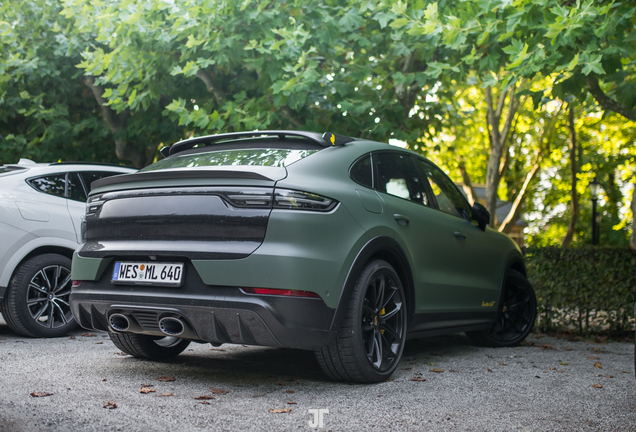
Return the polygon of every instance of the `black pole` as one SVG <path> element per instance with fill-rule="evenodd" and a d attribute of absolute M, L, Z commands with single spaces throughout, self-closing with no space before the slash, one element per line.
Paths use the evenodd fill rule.
<path fill-rule="evenodd" d="M 598 245 L 598 230 L 596 218 L 597 214 L 597 199 L 593 197 L 592 202 L 592 245 Z"/>

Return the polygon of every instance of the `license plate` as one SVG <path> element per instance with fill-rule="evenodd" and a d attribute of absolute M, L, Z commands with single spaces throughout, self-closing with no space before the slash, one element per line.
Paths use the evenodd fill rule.
<path fill-rule="evenodd" d="M 130 283 L 144 285 L 171 286 L 180 286 L 182 281 L 184 263 L 158 263 L 136 262 L 116 262 L 112 276 L 111 283 Z"/>

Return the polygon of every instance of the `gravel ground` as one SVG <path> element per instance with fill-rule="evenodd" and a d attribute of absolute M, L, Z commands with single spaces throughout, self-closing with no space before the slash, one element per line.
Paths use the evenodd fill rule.
<path fill-rule="evenodd" d="M 99 431 L 298 430 L 312 430 L 308 423 L 315 418 L 310 409 L 328 409 L 323 418 L 324 430 L 523 431 L 636 431 L 636 383 L 634 377 L 634 345 L 630 343 L 586 343 L 533 335 L 527 340 L 532 346 L 493 349 L 473 346 L 464 335 L 423 339 L 408 342 L 402 362 L 391 381 L 373 385 L 358 385 L 330 382 L 322 374 L 311 352 L 281 349 L 225 345 L 219 348 L 194 343 L 174 361 L 160 363 L 141 360 L 122 354 L 103 333 L 88 333 L 81 329 L 62 339 L 31 339 L 17 336 L 0 320 L 0 431 Z M 34 392 L 49 392 L 49 396 L 33 397 Z M 118 407 L 112 409 L 103 408 L 110 400 Z M 159 377 L 169 377 L 175 381 L 159 381 Z M 276 409 L 291 409 L 282 413 L 271 413 Z M 212 396 L 208 399 L 194 399 L 200 396 Z"/>

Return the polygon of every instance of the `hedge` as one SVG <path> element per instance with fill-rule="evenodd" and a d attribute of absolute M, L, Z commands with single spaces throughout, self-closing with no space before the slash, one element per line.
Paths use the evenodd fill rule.
<path fill-rule="evenodd" d="M 536 326 L 540 331 L 572 331 L 582 333 L 597 333 L 601 332 L 618 333 L 634 330 L 634 296 L 636 285 L 636 250 L 625 248 L 595 246 L 563 249 L 558 247 L 530 248 L 525 249 L 528 278 L 535 290 L 538 306 L 538 314 Z"/>

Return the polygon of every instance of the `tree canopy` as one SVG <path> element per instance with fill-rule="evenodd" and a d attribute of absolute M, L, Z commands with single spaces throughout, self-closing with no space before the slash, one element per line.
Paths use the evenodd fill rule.
<path fill-rule="evenodd" d="M 635 67 L 636 37 L 634 32 L 636 5 L 630 2 L 557 0 L 383 1 L 347 0 L 206 1 L 134 0 L 30 0 L 4 2 L 0 7 L 0 162 L 15 162 L 20 157 L 48 160 L 118 161 L 141 168 L 159 157 L 158 148 L 189 136 L 239 130 L 290 128 L 333 132 L 383 141 L 396 139 L 447 168 L 456 181 L 486 185 L 488 205 L 492 213 L 498 196 L 515 204 L 509 221 L 498 221 L 505 232 L 523 212 L 529 223 L 528 240 L 538 244 L 560 243 L 573 210 L 571 196 L 581 197 L 581 212 L 573 243 L 589 241 L 589 198 L 585 188 L 596 174 L 603 187 L 602 209 L 612 229 L 604 231 L 603 241 L 625 244 L 633 219 L 629 204 L 633 188 L 636 106 Z M 570 150 L 572 129 L 579 143 Z"/>

